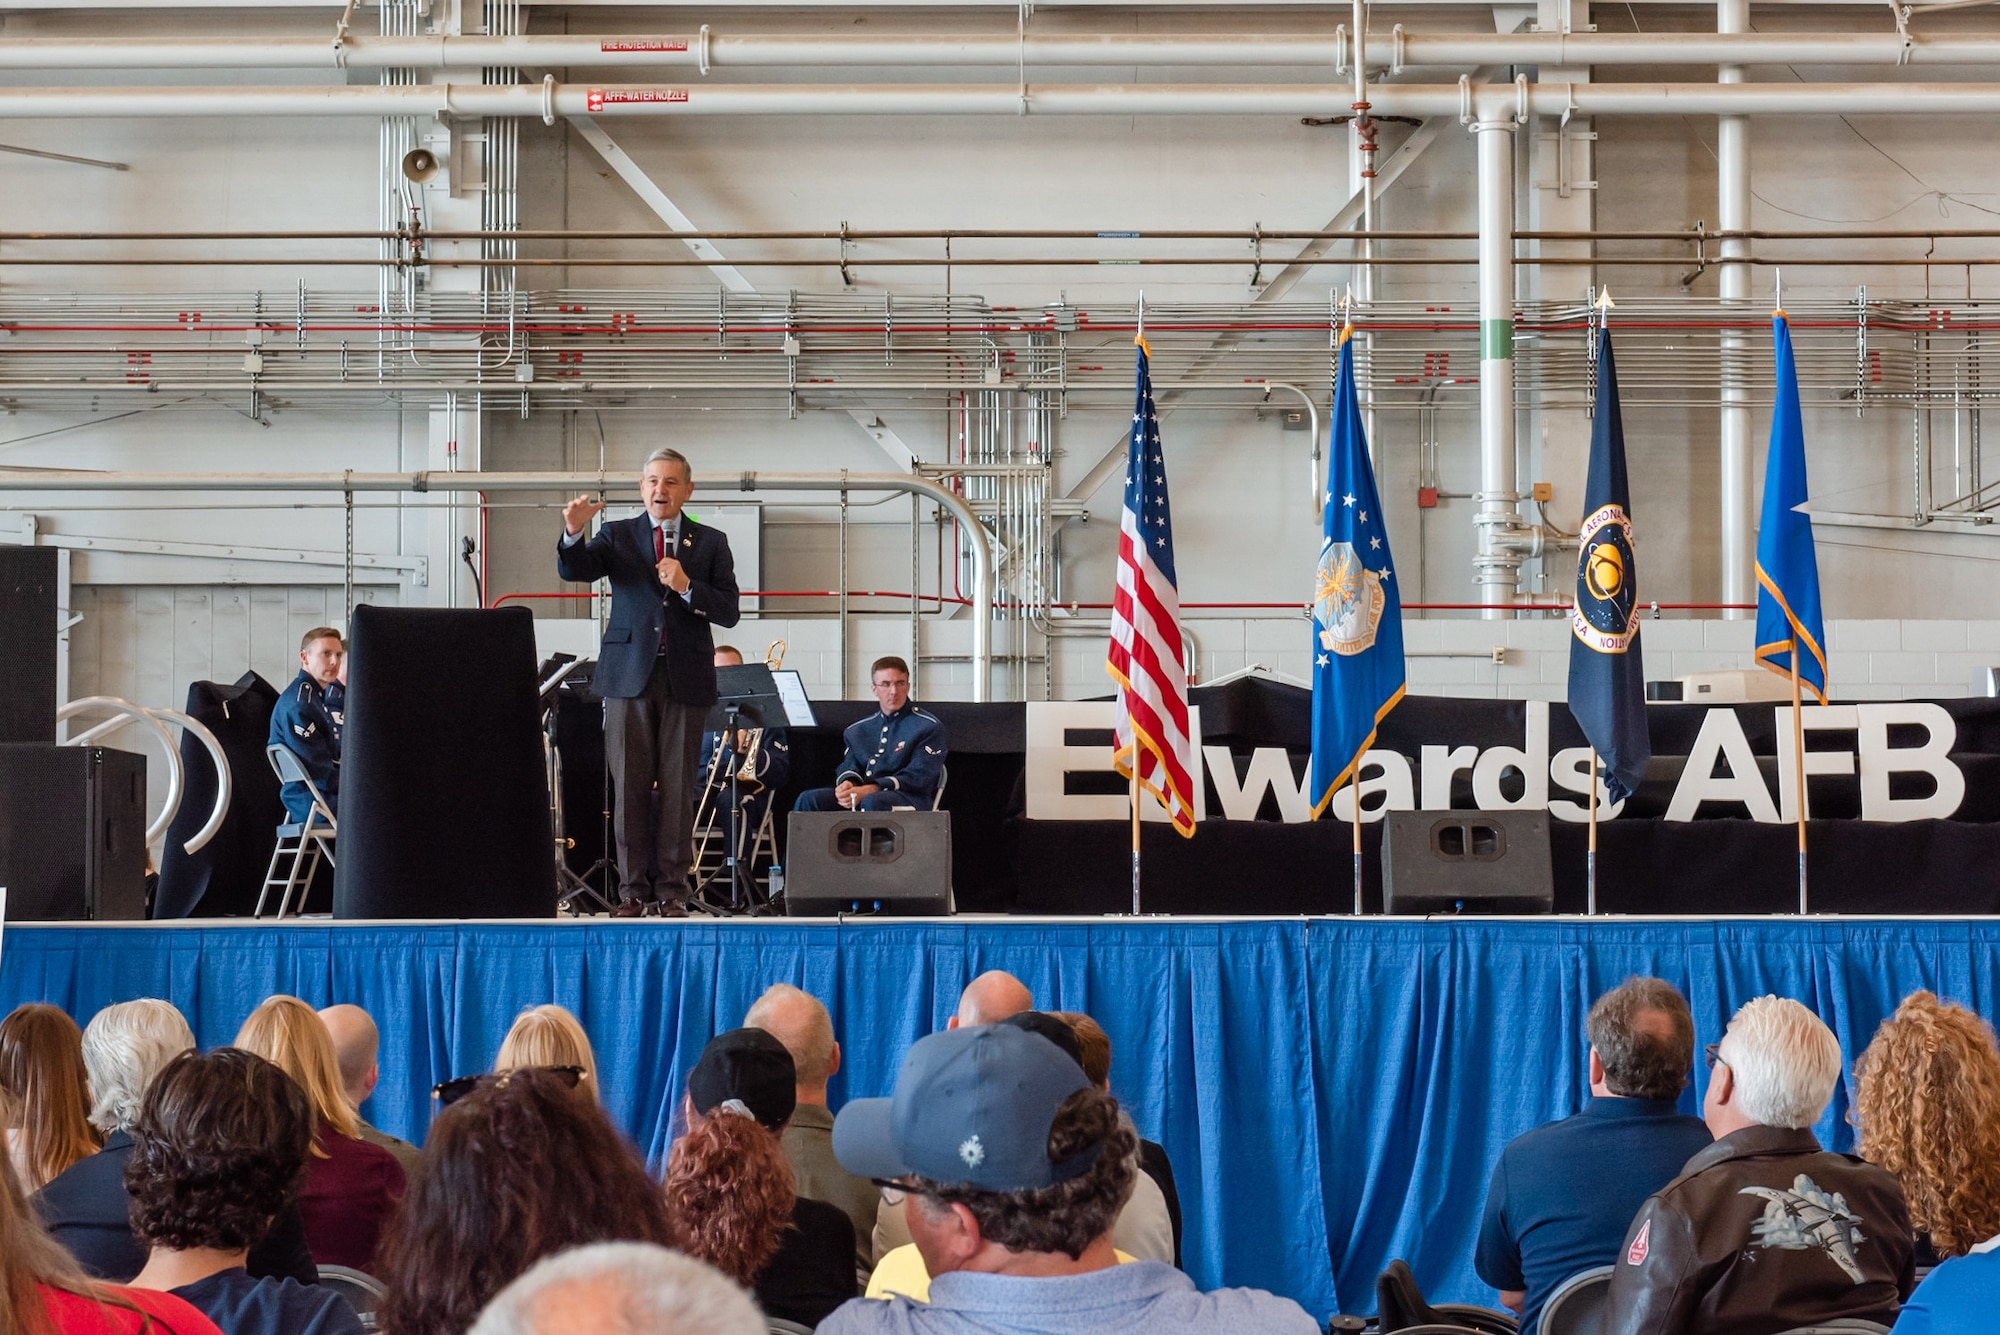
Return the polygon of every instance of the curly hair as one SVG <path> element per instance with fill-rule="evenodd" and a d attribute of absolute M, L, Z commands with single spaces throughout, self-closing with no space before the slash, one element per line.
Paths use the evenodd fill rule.
<path fill-rule="evenodd" d="M 1959 1255 L 2000 1231 L 2000 1052 L 1991 1029 L 1976 1015 L 1925 990 L 1907 996 L 1855 1063 L 1857 1153 L 1896 1176 L 1908 1201 L 1913 1225 L 1928 1232 L 1940 1255 Z"/>
<path fill-rule="evenodd" d="M 132 1129 L 134 1149 L 125 1171 L 133 1232 L 146 1245 L 180 1251 L 203 1247 L 229 1251 L 255 1247 L 302 1182 L 312 1145 L 314 1115 L 305 1091 L 275 1064 L 241 1049 L 223 1048 L 207 1055 L 189 1051 L 172 1060 L 149 1088 Z"/>
<path fill-rule="evenodd" d="M 639 1156 L 594 1100 L 580 1098 L 554 1073 L 526 1067 L 478 1088 L 440 1113 L 381 1244 L 379 1270 L 388 1292 L 379 1311 L 381 1335 L 462 1335 L 488 1300 L 544 1256 L 601 1240 L 669 1243 L 666 1206 Z"/>
<path fill-rule="evenodd" d="M 101 1148 L 102 1138 L 89 1122 L 88 1078 L 82 1055 L 82 1031 L 61 1008 L 42 1003 L 26 1003 L 0 1020 L 0 1088 L 7 1092 L 13 1105 L 8 1118 L 24 1132 L 29 1180 L 21 1184 L 25 1192 L 33 1193 L 67 1168 Z"/>
<path fill-rule="evenodd" d="M 693 1116 L 688 1132 L 674 1144 L 669 1154 L 665 1184 L 671 1246 L 710 1264 L 748 1288 L 776 1254 L 791 1223 L 796 1194 L 793 1173 L 777 1136 L 749 1117 L 719 1111 L 707 1117 Z"/>
<path fill-rule="evenodd" d="M 965 1205 L 975 1218 L 984 1238 L 1012 1250 L 1064 1254 L 1076 1261 L 1096 1239 L 1109 1233 L 1130 1196 L 1136 1177 L 1137 1136 L 1120 1116 L 1116 1099 L 1096 1088 L 1085 1088 L 1069 1096 L 1060 1106 L 1048 1136 L 1048 1158 L 1056 1164 L 1099 1146 L 1097 1156 L 1089 1169 L 1074 1179 L 1036 1190 L 1001 1194 L 963 1186 L 946 1186 L 920 1178 L 913 1199 L 916 1208 L 935 1210 L 932 1201 Z"/>

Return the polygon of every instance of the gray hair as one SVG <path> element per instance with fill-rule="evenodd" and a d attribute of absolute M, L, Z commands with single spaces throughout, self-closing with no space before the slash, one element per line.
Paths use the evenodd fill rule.
<path fill-rule="evenodd" d="M 495 1296 L 473 1325 L 467 1335 L 553 1335 L 583 1328 L 604 1335 L 767 1335 L 768 1325 L 751 1298 L 718 1270 L 698 1260 L 647 1242 L 610 1242 L 584 1246 L 542 1259 Z"/>
<path fill-rule="evenodd" d="M 829 1011 L 816 997 L 790 984 L 776 983 L 767 989 L 744 1016 L 744 1027 L 764 1030 L 774 1035 L 789 1051 L 795 1063 L 797 1084 L 809 1088 L 826 1082 L 832 1073 L 835 1038 Z"/>
<path fill-rule="evenodd" d="M 654 450 L 650 453 L 642 470 L 657 462 L 679 463 L 687 480 L 692 481 L 692 465 L 686 456 L 674 449 L 662 447 Z"/>
<path fill-rule="evenodd" d="M 95 1014 L 83 1032 L 82 1051 L 93 1102 L 88 1120 L 105 1133 L 130 1129 L 149 1084 L 174 1057 L 197 1046 L 190 1027 L 178 1009 L 164 1000 L 144 998 L 109 1006 Z"/>
<path fill-rule="evenodd" d="M 1748 1001 L 1734 1016 L 1720 1045 L 1719 1059 L 1729 1066 L 1735 1083 L 1736 1097 L 1744 1115 L 1763 1125 L 1786 1129 L 1808 1129 L 1826 1109 L 1842 1071 L 1842 1056 L 1837 1038 L 1813 1012 L 1796 1000 L 1768 995 Z"/>
<path fill-rule="evenodd" d="M 1655 1100 L 1677 1099 L 1693 1063 L 1694 1027 L 1686 1000 L 1674 987 L 1659 978 L 1636 976 L 1601 996 L 1591 1007 L 1586 1023 L 1588 1038 L 1604 1066 L 1606 1087 L 1616 1096 Z M 1666 1033 L 1643 1018 L 1654 1014 L 1667 1020 Z"/>

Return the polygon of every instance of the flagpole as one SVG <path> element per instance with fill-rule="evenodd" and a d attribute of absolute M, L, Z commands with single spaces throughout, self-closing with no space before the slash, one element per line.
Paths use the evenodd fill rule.
<path fill-rule="evenodd" d="M 1361 798 L 1359 786 L 1361 765 L 1358 760 L 1354 769 L 1350 790 L 1353 802 L 1352 839 L 1354 896 L 1354 916 L 1359 917 L 1364 913 L 1363 898 L 1363 852 Z"/>
<path fill-rule="evenodd" d="M 1135 745 L 1130 784 L 1132 867 L 1132 916 L 1141 916 L 1141 788 L 1139 779 L 1138 760 L 1139 752 Z"/>
<path fill-rule="evenodd" d="M 1805 776 L 1803 766 L 1803 727 L 1799 665 L 1800 642 L 1795 635 L 1791 642 L 1791 671 L 1792 717 L 1794 725 L 1794 784 L 1797 820 L 1799 912 L 1802 916 L 1808 913 L 1807 848 Z"/>
<path fill-rule="evenodd" d="M 1587 885 L 1587 913 L 1594 916 L 1597 912 L 1598 807 L 1597 794 L 1599 757 L 1596 749 L 1592 747 L 1589 783 L 1588 816 L 1588 842 L 1586 867 Z"/>

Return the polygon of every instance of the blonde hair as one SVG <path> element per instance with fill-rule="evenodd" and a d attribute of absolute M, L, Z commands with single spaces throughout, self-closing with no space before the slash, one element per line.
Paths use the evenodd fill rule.
<path fill-rule="evenodd" d="M 1907 996 L 1855 1064 L 1857 1152 L 1897 1177 L 1909 1204 L 1913 1226 L 1928 1232 L 1940 1255 L 1958 1255 L 2000 1231 L 2000 1055 L 1993 1033 L 1978 1016 L 1925 990 Z"/>
<path fill-rule="evenodd" d="M 595 1059 L 587 1033 L 574 1015 L 560 1005 L 544 1004 L 525 1009 L 517 1017 L 502 1043 L 494 1065 L 495 1074 L 524 1068 L 571 1066 L 582 1067 L 584 1074 L 581 1086 L 587 1086 L 591 1097 L 601 1103 Z"/>
<path fill-rule="evenodd" d="M 1841 1073 L 1841 1052 L 1837 1038 L 1819 1017 L 1797 1000 L 1767 995 L 1746 1002 L 1732 1018 L 1720 1046 L 1719 1058 L 1731 1068 L 1742 1113 L 1760 1125 L 1786 1129 L 1808 1129 L 1826 1109 Z"/>
<path fill-rule="evenodd" d="M 359 1132 L 357 1115 L 346 1099 L 330 1034 L 314 1008 L 297 997 L 281 994 L 270 997 L 252 1012 L 236 1035 L 235 1046 L 265 1058 L 281 1068 L 305 1089 L 319 1123 L 345 1137 L 356 1138 Z M 315 1146 L 315 1153 L 324 1158 L 324 1152 Z"/>

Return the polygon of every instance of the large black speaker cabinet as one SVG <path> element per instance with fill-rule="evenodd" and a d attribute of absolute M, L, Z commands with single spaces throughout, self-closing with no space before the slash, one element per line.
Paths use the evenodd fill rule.
<path fill-rule="evenodd" d="M 1385 813 L 1382 865 L 1385 910 L 1392 915 L 1470 912 L 1513 913 L 1550 913 L 1554 907 L 1548 817 L 1545 811 L 1503 811 L 1441 810 Z"/>
<path fill-rule="evenodd" d="M 554 845 L 537 699 L 537 661 L 531 615 L 525 607 L 473 610 L 378 608 L 364 605 L 354 609 L 341 761 L 334 908 L 336 918 L 484 918 L 553 917 L 555 909 Z"/>
<path fill-rule="evenodd" d="M 58 550 L 51 548 L 10 546 L 0 546 L 0 743 L 54 743 L 56 739 L 56 707 Z"/>
<path fill-rule="evenodd" d="M 134 920 L 145 918 L 146 756 L 100 747 L 0 743 L 0 885 L 7 888 L 6 916 L 9 921 Z"/>
<path fill-rule="evenodd" d="M 830 916 L 838 914 L 941 916 L 952 914 L 950 813 L 910 811 L 882 812 L 792 812 L 789 818 L 785 897 L 788 916 Z"/>

